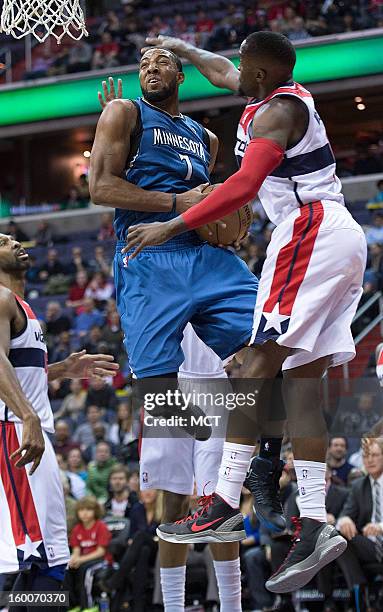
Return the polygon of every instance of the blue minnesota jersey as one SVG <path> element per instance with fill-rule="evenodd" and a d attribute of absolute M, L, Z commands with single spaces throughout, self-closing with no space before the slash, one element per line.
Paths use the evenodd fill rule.
<path fill-rule="evenodd" d="M 158 191 L 172 193 L 183 193 L 203 183 L 209 182 L 210 144 L 208 134 L 203 127 L 189 117 L 182 115 L 174 117 L 166 112 L 156 108 L 141 98 L 135 101 L 138 112 L 138 121 L 131 142 L 131 154 L 128 160 L 125 174 L 126 180 L 146 190 Z M 160 213 L 123 210 L 117 208 L 115 212 L 115 230 L 119 240 L 124 240 L 129 226 L 135 224 L 140 223 L 169 220 L 178 215 L 174 212 Z"/>

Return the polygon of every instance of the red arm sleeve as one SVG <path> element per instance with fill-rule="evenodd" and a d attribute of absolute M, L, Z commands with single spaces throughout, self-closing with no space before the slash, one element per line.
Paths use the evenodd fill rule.
<path fill-rule="evenodd" d="M 181 215 L 183 220 L 189 229 L 193 229 L 221 218 L 237 210 L 256 196 L 264 180 L 282 161 L 284 152 L 282 147 L 274 141 L 264 138 L 258 138 L 250 141 L 243 159 L 240 169 L 202 201 L 191 208 Z"/>

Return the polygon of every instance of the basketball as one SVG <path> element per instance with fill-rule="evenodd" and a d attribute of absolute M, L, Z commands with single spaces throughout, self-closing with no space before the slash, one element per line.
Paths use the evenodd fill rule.
<path fill-rule="evenodd" d="M 222 218 L 222 221 L 226 224 L 226 228 L 221 227 L 218 223 L 213 223 L 199 227 L 196 231 L 202 239 L 213 245 L 222 245 L 229 246 L 246 237 L 248 231 L 253 219 L 253 216 L 251 204 L 248 203 L 236 211 Z M 203 193 L 209 194 L 217 187 L 222 184 L 210 185 L 204 189 Z"/>

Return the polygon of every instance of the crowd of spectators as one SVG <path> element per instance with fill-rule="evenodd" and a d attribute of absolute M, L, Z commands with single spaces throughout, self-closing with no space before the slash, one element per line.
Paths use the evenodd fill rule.
<path fill-rule="evenodd" d="M 38 78 L 68 73 L 107 68 L 138 63 L 146 36 L 168 35 L 175 36 L 200 47 L 215 51 L 237 48 L 249 33 L 260 30 L 269 30 L 283 33 L 293 41 L 305 40 L 311 37 L 335 34 L 383 26 L 383 8 L 379 0 L 362 0 L 358 2 L 351 0 L 326 0 L 321 2 L 294 0 L 244 0 L 233 3 L 212 0 L 206 6 L 190 4 L 190 9 L 185 11 L 185 2 L 173 2 L 171 9 L 167 3 L 137 2 L 122 3 L 114 9 L 100 14 L 90 3 L 89 10 L 91 14 L 96 12 L 96 16 L 89 18 L 90 38 L 81 40 L 74 44 L 62 44 L 56 53 L 52 55 L 52 49 L 44 47 L 35 55 L 31 71 L 26 74 L 25 78 Z"/>

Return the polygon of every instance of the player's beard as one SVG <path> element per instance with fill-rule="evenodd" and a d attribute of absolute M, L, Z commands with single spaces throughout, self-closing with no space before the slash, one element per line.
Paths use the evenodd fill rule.
<path fill-rule="evenodd" d="M 160 90 L 156 91 L 148 91 L 142 87 L 142 92 L 145 99 L 150 103 L 161 102 L 173 96 L 176 91 L 177 87 L 177 77 L 175 76 L 173 81 L 169 85 L 165 86 Z"/>

